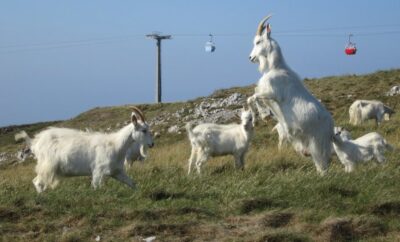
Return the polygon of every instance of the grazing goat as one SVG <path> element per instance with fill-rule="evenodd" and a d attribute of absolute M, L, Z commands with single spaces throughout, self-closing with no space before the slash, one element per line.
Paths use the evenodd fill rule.
<path fill-rule="evenodd" d="M 146 159 L 147 155 L 147 145 L 144 145 L 140 143 L 134 143 L 127 151 L 125 157 L 125 161 L 124 163 L 126 167 L 130 168 L 132 165 L 134 161 L 143 161 Z"/>
<path fill-rule="evenodd" d="M 396 112 L 390 108 L 379 101 L 373 100 L 357 100 L 352 103 L 349 109 L 349 114 L 350 120 L 349 122 L 354 125 L 358 125 L 367 120 L 371 119 L 375 119 L 377 125 L 380 125 L 385 116 L 389 119 L 391 115 Z"/>
<path fill-rule="evenodd" d="M 37 134 L 31 142 L 31 149 L 37 159 L 37 164 L 35 169 L 37 176 L 32 180 L 38 193 L 45 191 L 48 187 L 55 188 L 58 183 L 58 177 L 63 176 L 92 176 L 92 185 L 95 189 L 101 186 L 102 182 L 104 176 L 110 176 L 134 189 L 136 184 L 126 175 L 124 167 L 124 160 L 128 149 L 136 143 L 153 147 L 153 140 L 143 114 L 138 108 L 133 107 L 130 123 L 118 131 L 113 133 L 85 132 L 73 129 L 51 127 Z"/>
<path fill-rule="evenodd" d="M 351 139 L 349 135 L 339 130 L 338 130 L 334 137 L 333 142 L 333 146 L 336 153 L 340 161 L 345 167 L 345 172 L 352 172 L 357 164 L 361 162 L 365 162 L 375 158 L 379 163 L 383 163 L 385 160 L 384 153 L 387 149 L 389 150 L 393 150 L 393 147 L 379 134 L 375 132 L 369 133 L 354 140 Z"/>
<path fill-rule="evenodd" d="M 400 86 L 398 85 L 396 85 L 392 87 L 386 94 L 386 96 L 394 96 L 400 94 Z"/>
<path fill-rule="evenodd" d="M 234 156 L 236 168 L 244 168 L 244 158 L 249 146 L 250 140 L 253 134 L 252 113 L 243 109 L 241 116 L 241 124 L 226 124 L 226 125 L 210 123 L 206 123 L 200 124 L 194 127 L 194 123 L 190 122 L 186 124 L 186 128 L 191 145 L 191 154 L 188 163 L 188 173 L 190 175 L 193 164 L 195 163 L 197 171 L 200 174 L 201 165 L 211 156 L 212 157 L 226 155 L 230 154 Z"/>
<path fill-rule="evenodd" d="M 330 162 L 334 123 L 330 114 L 320 102 L 308 91 L 299 77 L 286 63 L 277 42 L 270 37 L 271 33 L 270 25 L 265 23 L 271 16 L 267 16 L 259 24 L 254 41 L 254 46 L 249 58 L 254 63 L 259 63 L 259 71 L 263 74 L 258 83 L 253 96 L 249 97 L 247 101 L 254 113 L 259 105 L 270 109 L 282 127 L 285 133 L 289 135 L 289 140 L 296 150 L 301 149 L 308 152 L 311 155 L 317 170 L 322 175 L 326 173 Z"/>

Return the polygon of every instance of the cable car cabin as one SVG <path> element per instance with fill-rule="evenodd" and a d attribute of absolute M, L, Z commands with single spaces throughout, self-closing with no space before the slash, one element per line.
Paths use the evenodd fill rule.
<path fill-rule="evenodd" d="M 353 44 L 349 44 L 347 47 L 346 45 L 345 52 L 347 55 L 355 55 L 357 51 L 357 49 L 355 45 Z"/>
<path fill-rule="evenodd" d="M 206 41 L 205 47 L 205 51 L 208 52 L 214 52 L 216 48 L 214 43 L 212 41 L 208 41 L 207 43 Z"/>
<path fill-rule="evenodd" d="M 357 49 L 355 43 L 351 42 L 351 38 L 353 35 L 354 34 L 349 34 L 348 44 L 347 45 L 345 49 L 345 53 L 348 55 L 355 55 L 357 51 Z"/>
<path fill-rule="evenodd" d="M 210 40 L 206 42 L 205 47 L 205 51 L 210 53 L 214 52 L 216 48 L 214 43 L 213 40 L 213 35 L 211 34 L 209 34 Z"/>

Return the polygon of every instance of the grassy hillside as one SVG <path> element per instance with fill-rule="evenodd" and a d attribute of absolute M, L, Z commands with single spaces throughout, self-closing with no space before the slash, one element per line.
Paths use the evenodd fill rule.
<path fill-rule="evenodd" d="M 346 174 L 337 158 L 333 158 L 328 174 L 324 178 L 317 175 L 311 160 L 298 155 L 290 148 L 277 152 L 277 135 L 270 132 L 275 122 L 259 123 L 247 157 L 245 171 L 234 170 L 232 156 L 210 159 L 204 166 L 202 175 L 186 176 L 190 148 L 185 132 L 167 135 L 165 130 L 175 122 L 183 126 L 183 121 L 171 114 L 181 110 L 185 111 L 210 98 L 227 97 L 233 93 L 252 94 L 253 87 L 239 87 L 226 90 L 218 90 L 209 97 L 186 102 L 148 105 L 139 105 L 149 120 L 161 116 L 170 118 L 167 124 L 153 126 L 154 131 L 161 132 L 161 137 L 156 140 L 156 146 L 149 151 L 149 159 L 142 163 L 137 163 L 127 172 L 138 184 L 139 189 L 135 191 L 111 179 L 106 180 L 101 189 L 92 190 L 89 177 L 63 179 L 57 188 L 38 195 L 31 182 L 34 176 L 35 161 L 31 159 L 23 163 L 0 167 L 0 241 L 94 241 L 96 237 L 103 241 L 139 241 L 150 236 L 156 236 L 156 241 L 400 241 L 400 186 L 396 183 L 400 180 L 399 155 L 397 151 L 386 154 L 387 164 L 381 165 L 370 162 L 359 166 L 353 174 Z M 391 120 L 378 127 L 372 121 L 358 127 L 348 125 L 348 108 L 355 99 L 378 99 L 396 109 L 400 96 L 388 97 L 383 95 L 392 86 L 400 83 L 400 70 L 389 70 L 361 76 L 354 75 L 305 80 L 307 86 L 315 96 L 321 100 L 333 115 L 336 124 L 350 129 L 354 138 L 373 130 L 381 133 L 394 147 L 400 147 L 400 116 L 396 113 Z M 0 153 L 14 153 L 23 146 L 13 141 L 14 134 L 23 128 L 31 134 L 39 131 L 48 125 L 98 130 L 114 129 L 129 119 L 129 105 L 120 107 L 95 108 L 70 120 L 13 127 L 0 129 Z"/>

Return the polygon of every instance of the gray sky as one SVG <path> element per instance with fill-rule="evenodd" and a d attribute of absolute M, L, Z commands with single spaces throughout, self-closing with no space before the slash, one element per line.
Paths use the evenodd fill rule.
<path fill-rule="evenodd" d="M 280 44 L 287 62 L 301 77 L 317 77 L 347 74 L 362 74 L 384 69 L 399 68 L 400 52 L 400 0 L 347 1 L 283 0 L 256 0 L 186 1 L 180 0 L 114 1 L 96 0 L 80 1 L 76 0 L 42 1 L 4 0 L 0 9 L 0 126 L 72 118 L 82 112 L 94 107 L 155 102 L 155 41 L 146 39 L 143 35 L 156 31 L 173 35 L 173 40 L 163 41 L 163 100 L 167 102 L 182 101 L 209 94 L 218 89 L 255 84 L 260 76 L 255 65 L 247 61 L 252 45 L 252 41 L 258 22 L 269 13 L 275 14 L 270 21 L 272 28 L 272 35 Z M 345 56 L 344 49 L 349 33 L 353 33 L 359 52 L 354 56 Z M 211 54 L 203 51 L 209 33 L 213 33 L 217 49 Z"/>

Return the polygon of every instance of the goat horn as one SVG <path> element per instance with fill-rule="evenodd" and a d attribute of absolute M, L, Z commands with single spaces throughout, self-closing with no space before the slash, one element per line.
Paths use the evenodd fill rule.
<path fill-rule="evenodd" d="M 141 110 L 135 106 L 132 107 L 132 108 L 135 113 L 139 115 L 139 119 L 140 118 L 142 122 L 145 122 L 145 118 Z"/>
<path fill-rule="evenodd" d="M 265 28 L 264 23 L 272 16 L 271 14 L 262 19 L 262 21 L 260 21 L 260 22 L 257 29 L 256 35 L 261 35 L 263 31 Z"/>

